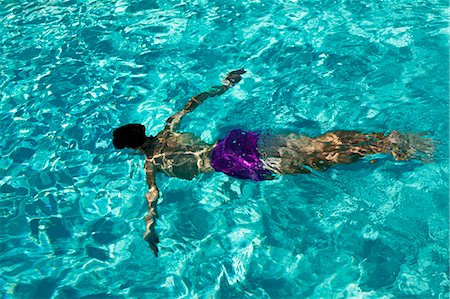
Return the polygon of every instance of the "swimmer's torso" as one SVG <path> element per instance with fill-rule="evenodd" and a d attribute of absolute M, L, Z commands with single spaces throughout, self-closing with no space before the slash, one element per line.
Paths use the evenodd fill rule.
<path fill-rule="evenodd" d="M 170 176 L 186 179 L 192 179 L 200 173 L 210 172 L 214 171 L 210 163 L 210 156 L 213 146 L 202 141 L 190 133 L 182 133 L 166 131 L 161 131 L 155 138 L 153 142 L 153 148 L 144 147 L 147 158 L 151 161 L 157 170 L 161 171 Z"/>

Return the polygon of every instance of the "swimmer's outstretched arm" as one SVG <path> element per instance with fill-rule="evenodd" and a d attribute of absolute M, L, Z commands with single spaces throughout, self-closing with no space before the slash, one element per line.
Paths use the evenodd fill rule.
<path fill-rule="evenodd" d="M 144 234 L 144 238 L 148 243 L 150 248 L 156 257 L 158 256 L 158 252 L 157 243 L 159 243 L 159 239 L 155 231 L 156 218 L 157 216 L 156 210 L 156 206 L 159 195 L 159 191 L 156 184 L 155 179 L 155 171 L 153 163 L 152 164 L 150 160 L 146 160 L 145 165 L 146 178 L 149 189 L 145 196 L 147 202 L 148 208 L 148 212 L 145 218 L 146 226 L 146 230 Z"/>
<path fill-rule="evenodd" d="M 183 109 L 170 117 L 166 121 L 166 125 L 164 130 L 168 130 L 172 132 L 178 129 L 182 118 L 184 116 L 188 113 L 191 112 L 208 98 L 217 96 L 222 94 L 241 80 L 241 75 L 246 72 L 243 68 L 228 73 L 226 79 L 222 80 L 222 85 L 218 86 L 213 86 L 209 91 L 201 93 L 191 98 L 191 100 L 185 105 Z"/>

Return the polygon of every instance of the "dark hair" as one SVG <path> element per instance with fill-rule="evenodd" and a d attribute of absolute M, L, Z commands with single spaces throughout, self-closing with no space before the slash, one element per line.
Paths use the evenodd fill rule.
<path fill-rule="evenodd" d="M 118 128 L 114 130 L 113 135 L 113 144 L 116 149 L 122 149 L 126 147 L 129 148 L 137 148 L 143 144 L 146 140 L 145 130 L 145 126 L 138 124 L 128 124 Z"/>

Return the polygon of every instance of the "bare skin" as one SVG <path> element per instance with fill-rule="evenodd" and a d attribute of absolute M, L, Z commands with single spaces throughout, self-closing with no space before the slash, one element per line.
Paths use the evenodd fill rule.
<path fill-rule="evenodd" d="M 153 253 L 157 256 L 158 252 L 157 243 L 160 241 L 155 232 L 155 226 L 156 206 L 159 193 L 155 180 L 155 176 L 156 172 L 161 171 L 168 175 L 185 179 L 192 179 L 201 173 L 213 172 L 215 170 L 211 166 L 209 157 L 214 146 L 204 142 L 190 133 L 183 133 L 177 132 L 182 119 L 187 113 L 191 112 L 208 98 L 217 96 L 222 94 L 241 80 L 241 74 L 245 73 L 244 69 L 240 69 L 229 73 L 221 85 L 212 87 L 210 91 L 202 93 L 191 98 L 182 110 L 173 115 L 166 120 L 165 128 L 154 137 L 149 137 L 147 141 L 137 149 L 146 155 L 145 169 L 147 182 L 149 187 L 146 197 L 148 208 L 148 212 L 145 218 L 146 224 L 146 229 L 144 234 L 144 238 L 148 243 Z"/>
<path fill-rule="evenodd" d="M 273 135 L 262 135 L 257 143 L 261 161 L 265 168 L 278 175 L 291 174 L 309 173 L 313 170 L 323 171 L 336 164 L 346 164 L 354 162 L 367 155 L 381 153 L 392 154 L 396 160 L 406 160 L 412 158 L 422 159 L 424 155 L 428 157 L 432 154 L 431 140 L 412 134 L 401 134 L 395 131 L 389 134 L 381 133 L 372 133 L 366 134 L 354 131 L 335 131 L 313 138 L 297 134 Z M 154 137 L 148 137 L 146 142 L 137 149 L 146 155 L 145 169 L 147 182 L 149 188 L 146 197 L 148 212 L 145 218 L 146 226 L 144 237 L 153 253 L 157 256 L 158 252 L 157 244 L 159 240 L 155 232 L 156 205 L 159 196 L 159 192 L 155 179 L 156 172 L 162 172 L 166 175 L 191 180 L 201 173 L 214 172 L 210 160 L 210 156 L 215 144 L 209 144 L 204 142 L 190 133 L 177 132 L 182 118 L 197 107 L 207 99 L 222 94 L 241 80 L 241 75 L 245 72 L 242 68 L 228 74 L 222 85 L 212 87 L 210 91 L 192 97 L 182 110 L 173 115 L 166 120 L 165 128 Z"/>

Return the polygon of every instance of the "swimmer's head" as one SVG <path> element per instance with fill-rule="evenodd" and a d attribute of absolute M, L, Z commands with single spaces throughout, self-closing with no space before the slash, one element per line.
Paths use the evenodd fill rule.
<path fill-rule="evenodd" d="M 143 145 L 147 138 L 145 134 L 145 126 L 138 124 L 128 124 L 118 128 L 114 130 L 113 135 L 113 144 L 116 149 L 131 148 L 136 149 Z"/>

